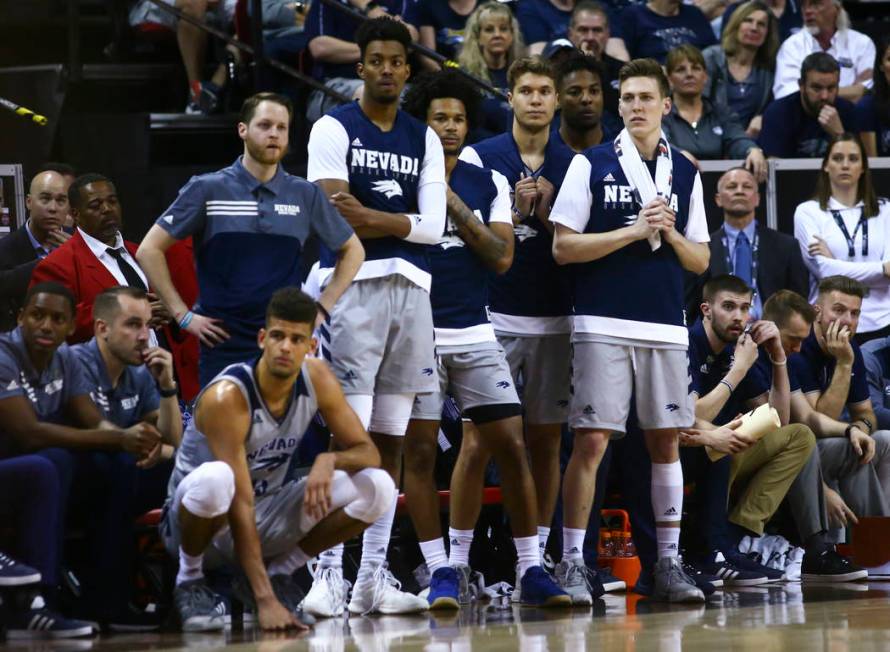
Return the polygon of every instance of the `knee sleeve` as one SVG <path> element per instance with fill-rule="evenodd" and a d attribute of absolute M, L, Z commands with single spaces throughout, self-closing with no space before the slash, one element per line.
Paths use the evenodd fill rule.
<path fill-rule="evenodd" d="M 234 496 L 235 488 L 234 473 L 227 463 L 218 461 L 203 463 L 182 481 L 186 486 L 180 502 L 191 513 L 202 518 L 213 518 L 228 512 Z"/>
<path fill-rule="evenodd" d="M 347 402 L 356 414 L 365 430 L 368 430 L 374 405 L 374 399 L 372 395 L 356 394 L 350 394 L 345 397 Z"/>
<path fill-rule="evenodd" d="M 350 517 L 366 523 L 372 523 L 379 519 L 391 507 L 397 496 L 395 485 L 389 474 L 381 469 L 365 469 L 351 476 L 351 478 L 357 493 L 356 499 L 345 506 L 343 511 Z"/>
<path fill-rule="evenodd" d="M 373 411 L 368 429 L 371 432 L 387 435 L 401 437 L 405 435 L 412 412 L 415 396 L 414 392 L 404 394 L 382 394 L 374 397 L 373 406 Z"/>

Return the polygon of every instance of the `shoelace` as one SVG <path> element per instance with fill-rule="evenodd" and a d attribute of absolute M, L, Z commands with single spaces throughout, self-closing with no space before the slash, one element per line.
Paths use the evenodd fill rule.
<path fill-rule="evenodd" d="M 566 584 L 569 586 L 579 582 L 584 584 L 588 591 L 590 590 L 590 578 L 586 566 L 583 566 L 575 564 L 571 564 L 566 571 Z M 580 580 L 575 577 L 580 575 Z"/>
<path fill-rule="evenodd" d="M 388 587 L 391 586 L 398 590 L 401 588 L 401 584 L 388 569 L 387 564 L 384 562 L 375 569 L 372 580 L 374 583 L 372 598 L 372 602 L 369 608 L 363 615 L 366 615 L 374 611 L 380 604 Z"/>
<path fill-rule="evenodd" d="M 349 583 L 333 568 L 326 568 L 321 570 L 322 581 L 326 583 L 328 588 L 329 604 L 332 612 L 336 612 L 340 606 L 345 603 L 345 596 Z"/>
<path fill-rule="evenodd" d="M 194 584 L 188 588 L 186 595 L 187 601 L 187 606 L 192 610 L 208 611 L 209 610 L 216 610 L 218 606 L 218 599 L 215 593 L 205 584 Z"/>

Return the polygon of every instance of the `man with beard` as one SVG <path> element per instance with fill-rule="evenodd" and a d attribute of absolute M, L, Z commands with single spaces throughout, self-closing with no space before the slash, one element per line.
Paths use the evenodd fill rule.
<path fill-rule="evenodd" d="M 567 419 L 569 397 L 570 333 L 571 299 L 567 280 L 554 261 L 551 251 L 553 226 L 549 221 L 550 209 L 574 153 L 550 129 L 557 106 L 555 74 L 551 65 L 537 56 L 516 60 L 508 71 L 509 97 L 514 116 L 511 131 L 479 142 L 462 150 L 459 159 L 500 172 L 513 190 L 514 258 L 512 268 L 492 282 L 490 298 L 491 319 L 498 341 L 505 350 L 515 383 L 522 391 L 529 457 L 536 488 L 539 544 L 542 552 L 547 543 L 560 485 L 559 456 L 562 426 Z M 514 591 L 514 600 L 521 598 L 520 591 Z"/>
<path fill-rule="evenodd" d="M 838 96 L 840 69 L 838 63 L 831 55 L 824 52 L 816 52 L 803 59 L 799 81 L 799 91 L 776 100 L 768 105 L 763 114 L 763 126 L 758 142 L 767 157 L 792 158 L 805 158 L 820 157 L 825 154 L 830 138 L 855 129 L 854 104 Z"/>
<path fill-rule="evenodd" d="M 263 322 L 265 308 L 274 290 L 301 282 L 300 256 L 306 241 L 313 233 L 336 254 L 337 262 L 331 281 L 319 299 L 321 314 L 328 314 L 351 281 L 364 258 L 361 244 L 318 187 L 287 173 L 279 163 L 287 151 L 292 107 L 290 100 L 277 94 L 259 93 L 244 101 L 238 125 L 239 136 L 244 142 L 244 153 L 233 165 L 216 172 L 193 177 L 146 235 L 136 254 L 155 290 L 170 310 L 180 328 L 196 336 L 201 342 L 199 373 L 202 387 L 228 364 L 249 359 L 255 354 L 255 335 Z M 164 253 L 177 242 L 193 235 L 199 291 L 198 303 L 188 307 L 172 282 Z"/>
<path fill-rule="evenodd" d="M 437 134 L 424 123 L 399 110 L 399 98 L 411 71 L 407 60 L 411 37 L 404 24 L 384 17 L 366 20 L 354 35 L 362 56 L 356 70 L 366 86 L 361 100 L 334 109 L 313 125 L 308 146 L 308 179 L 316 183 L 355 230 L 366 251 L 366 260 L 339 304 L 331 312 L 324 352 L 330 354 L 333 370 L 343 386 L 348 400 L 380 451 L 383 468 L 397 480 L 400 476 L 402 445 L 416 395 L 438 389 L 430 296 L 431 279 L 428 252 L 445 230 L 446 190 L 443 149 Z M 351 613 L 405 613 L 428 609 L 427 600 L 402 590 L 385 563 L 397 501 L 394 495 L 389 510 L 364 533 L 361 563 L 348 608 Z M 303 607 L 314 615 L 337 616 L 345 610 L 345 586 L 342 574 L 342 545 L 322 555 L 314 583 Z M 330 289 L 333 257 L 323 249 L 320 260 L 320 286 Z"/>
<path fill-rule="evenodd" d="M 553 132 L 553 136 L 574 151 L 579 153 L 606 140 L 612 139 L 615 135 L 603 121 L 604 76 L 602 66 L 593 57 L 576 52 L 558 66 L 556 74 L 556 84 L 558 93 L 560 113 L 559 129 Z"/>
<path fill-rule="evenodd" d="M 585 54 L 597 60 L 602 66 L 602 85 L 604 104 L 607 111 L 617 117 L 618 105 L 618 76 L 621 68 L 626 61 L 615 58 L 606 53 L 610 40 L 617 41 L 617 39 L 611 39 L 610 20 L 608 13 L 604 6 L 592 0 L 582 0 L 576 4 L 572 14 L 566 36 L 571 43 Z"/>
<path fill-rule="evenodd" d="M 438 244 L 430 253 L 432 280 L 431 299 L 438 357 L 439 391 L 417 397 L 406 439 L 405 495 L 425 560 L 432 575 L 428 599 L 431 609 L 444 608 L 456 609 L 469 600 L 469 551 L 481 507 L 480 497 L 484 478 L 459 457 L 452 476 L 449 538 L 458 540 L 447 557 L 441 534 L 438 498 L 433 480 L 441 413 L 447 390 L 456 400 L 463 415 L 474 423 L 484 447 L 490 449 L 497 463 L 520 567 L 521 594 L 525 605 L 552 606 L 569 604 L 572 599 L 556 586 L 540 565 L 535 494 L 523 439 L 521 407 L 504 351 L 497 341 L 487 311 L 490 272 L 504 273 L 512 263 L 514 244 L 508 182 L 500 173 L 457 160 L 481 100 L 477 91 L 455 72 L 444 72 L 415 83 L 404 99 L 407 111 L 426 121 L 442 140 L 448 184 L 448 222 Z"/>
<path fill-rule="evenodd" d="M 755 220 L 755 212 L 761 201 L 756 180 L 749 170 L 738 166 L 727 171 L 718 179 L 715 203 L 723 210 L 724 224 L 711 235 L 710 245 L 711 253 L 709 267 L 706 273 L 690 284 L 687 316 L 688 322 L 694 322 L 700 311 L 702 286 L 711 278 L 725 274 L 732 274 L 744 280 L 754 291 L 750 314 L 756 320 L 763 314 L 763 304 L 778 290 L 787 289 L 803 295 L 808 294 L 809 278 L 796 241 L 793 237 L 762 225 Z"/>

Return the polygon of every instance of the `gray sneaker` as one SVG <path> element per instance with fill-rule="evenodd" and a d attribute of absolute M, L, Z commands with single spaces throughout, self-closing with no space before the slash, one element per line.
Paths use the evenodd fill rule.
<path fill-rule="evenodd" d="M 679 558 L 667 557 L 658 561 L 654 570 L 655 586 L 652 596 L 653 600 L 675 603 L 698 603 L 705 602 L 704 593 L 697 587 L 692 579 L 684 572 Z"/>
<path fill-rule="evenodd" d="M 315 624 L 315 618 L 302 610 L 301 603 L 305 596 L 302 590 L 291 576 L 280 574 L 268 576 L 274 593 L 279 602 L 287 609 L 304 625 L 311 626 Z M 244 604 L 245 612 L 252 620 L 258 612 L 252 589 L 246 577 L 242 573 L 238 573 L 233 580 L 232 584 L 233 594 Z"/>
<path fill-rule="evenodd" d="M 472 569 L 467 565 L 457 564 L 452 567 L 457 571 L 459 579 L 459 590 L 458 597 L 459 604 L 464 605 L 471 604 L 473 597 L 470 584 L 471 582 Z"/>
<path fill-rule="evenodd" d="M 203 579 L 199 579 L 182 583 L 174 589 L 174 602 L 181 621 L 183 631 L 189 632 L 224 630 L 227 610 L 225 600 L 209 588 Z"/>
<path fill-rule="evenodd" d="M 555 572 L 555 578 L 558 584 L 572 599 L 572 603 L 576 605 L 591 605 L 593 601 L 591 595 L 587 577 L 587 569 L 582 558 L 575 560 L 563 560 L 556 565 Z"/>

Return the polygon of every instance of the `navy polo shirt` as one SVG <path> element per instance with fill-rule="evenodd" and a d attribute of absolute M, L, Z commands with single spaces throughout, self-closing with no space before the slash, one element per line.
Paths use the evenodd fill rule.
<path fill-rule="evenodd" d="M 803 108 L 800 91 L 774 101 L 767 106 L 763 113 L 762 128 L 758 142 L 766 156 L 788 158 L 810 158 L 823 156 L 827 150 L 830 136 L 821 126 L 816 118 L 807 113 Z M 839 96 L 834 103 L 845 131 L 859 132 L 861 128 L 856 119 L 855 105 Z"/>
<path fill-rule="evenodd" d="M 677 16 L 660 16 L 643 4 L 626 7 L 611 31 L 612 36 L 622 38 L 632 58 L 653 58 L 661 63 L 665 62 L 668 52 L 676 47 L 689 43 L 701 50 L 716 43 L 715 35 L 707 18 L 697 6 L 681 3 Z"/>
<path fill-rule="evenodd" d="M 525 0 L 518 3 L 516 10 L 516 16 L 521 28 L 522 34 L 527 45 L 540 42 L 548 42 L 565 37 L 571 16 L 571 10 L 561 10 L 548 0 Z"/>
<path fill-rule="evenodd" d="M 32 364 L 19 327 L 12 331 L 0 334 L 0 400 L 20 396 L 28 399 L 38 420 L 63 425 L 66 420 L 65 410 L 69 400 L 76 396 L 89 394 L 90 386 L 83 373 L 81 366 L 68 345 L 63 343 L 54 354 L 47 368 L 39 374 Z M 0 436 L 0 456 L 9 450 L 9 443 Z"/>
<path fill-rule="evenodd" d="M 710 347 L 702 320 L 700 318 L 689 330 L 689 346 L 688 350 L 690 375 L 692 383 L 691 390 L 701 397 L 707 395 L 716 387 L 729 371 L 734 360 L 734 345 L 729 344 L 720 352 L 715 354 Z M 763 376 L 762 367 L 755 363 L 735 389 L 713 422 L 717 425 L 724 425 L 732 420 L 735 416 L 748 410 L 747 402 L 760 396 L 770 390 L 770 376 Z"/>
<path fill-rule="evenodd" d="M 792 355 L 789 359 L 789 365 L 793 369 L 801 388 L 804 393 L 809 393 L 817 391 L 824 392 L 831 384 L 836 364 L 836 359 L 821 349 L 817 340 L 814 328 L 802 344 L 800 353 Z M 854 354 L 849 391 L 846 401 L 847 405 L 859 403 L 870 398 L 866 369 L 863 356 L 858 344 L 851 342 Z"/>
<path fill-rule="evenodd" d="M 234 164 L 216 172 L 193 177 L 180 191 L 179 195 L 156 222 L 175 239 L 193 238 L 199 293 L 199 303 L 195 312 L 222 320 L 235 341 L 254 342 L 259 329 L 263 326 L 266 306 L 274 291 L 287 286 L 300 286 L 302 279 L 300 258 L 307 239 L 314 234 L 330 249 L 337 251 L 354 232 L 319 188 L 304 179 L 288 174 L 279 164 L 276 176 L 263 184 L 244 168 L 239 158 Z"/>
<path fill-rule="evenodd" d="M 107 420 L 122 428 L 127 428 L 144 420 L 147 415 L 159 409 L 160 396 L 154 379 L 146 365 L 126 366 L 118 381 L 117 387 L 113 387 L 95 337 L 88 342 L 70 347 L 82 366 L 84 374 L 90 385 L 90 395 L 94 402 Z"/>

